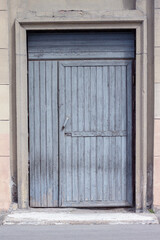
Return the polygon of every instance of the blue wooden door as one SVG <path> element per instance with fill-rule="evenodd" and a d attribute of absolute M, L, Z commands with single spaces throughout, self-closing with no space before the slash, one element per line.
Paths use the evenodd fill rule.
<path fill-rule="evenodd" d="M 30 186 L 30 207 L 69 207 L 73 206 L 77 207 L 100 206 L 131 206 L 133 201 L 132 173 L 132 62 L 135 56 L 135 41 L 134 32 L 130 31 L 88 31 L 37 32 L 28 32 L 28 69 L 29 75 L 28 79 L 29 95 L 29 146 Z"/>
<path fill-rule="evenodd" d="M 59 64 L 59 102 L 60 106 L 59 115 L 59 125 L 60 167 L 60 198 L 59 205 L 64 207 L 77 206 L 75 207 L 100 206 L 132 206 L 132 109 L 132 60 L 84 60 L 82 61 L 61 61 Z"/>
<path fill-rule="evenodd" d="M 57 95 L 57 63 L 52 61 L 29 61 L 29 140 L 29 144 L 30 178 L 30 207 L 54 207 L 58 206 L 58 118 Z"/>

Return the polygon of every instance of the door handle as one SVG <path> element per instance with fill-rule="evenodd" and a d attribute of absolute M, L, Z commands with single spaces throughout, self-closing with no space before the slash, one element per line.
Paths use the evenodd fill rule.
<path fill-rule="evenodd" d="M 62 127 L 62 130 L 64 130 L 66 126 L 69 119 L 69 117 L 66 117 L 65 121 Z"/>

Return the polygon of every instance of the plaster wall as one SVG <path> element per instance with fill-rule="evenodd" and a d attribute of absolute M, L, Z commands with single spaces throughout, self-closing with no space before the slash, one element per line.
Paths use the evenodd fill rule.
<path fill-rule="evenodd" d="M 8 33 L 8 10 L 7 1 L 3 0 L 0 0 L 0 55 L 0 210 L 5 211 L 9 208 L 11 200 L 10 187 L 10 123 L 9 102 L 9 56 Z"/>
<path fill-rule="evenodd" d="M 82 1 L 74 0 L 45 0 L 47 1 L 39 0 L 16 0 L 12 1 L 16 3 L 18 7 L 18 12 L 34 11 L 37 12 L 45 12 L 43 11 L 49 12 L 55 10 L 104 10 L 109 10 L 107 11 L 116 10 L 124 10 L 129 9 L 131 10 L 135 8 L 135 0 L 111 0 L 113 1 L 107 0 L 99 0 L 97 3 L 97 0 L 80 0 Z"/>
<path fill-rule="evenodd" d="M 155 93 L 154 112 L 154 179 L 154 207 L 160 209 L 160 0 L 155 0 L 154 11 L 154 67 Z"/>

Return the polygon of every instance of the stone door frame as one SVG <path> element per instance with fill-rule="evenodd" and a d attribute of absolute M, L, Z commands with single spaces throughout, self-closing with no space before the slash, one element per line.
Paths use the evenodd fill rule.
<path fill-rule="evenodd" d="M 64 18 L 64 20 L 44 18 L 29 19 L 17 19 L 15 24 L 16 26 L 16 97 L 17 119 L 17 164 L 18 186 L 18 204 L 19 208 L 29 208 L 29 194 L 28 161 L 28 97 L 27 74 L 27 31 L 30 30 L 85 30 L 115 30 L 134 29 L 136 32 L 136 68 L 135 72 L 136 90 L 136 120 L 135 159 L 132 160 L 135 162 L 135 207 L 137 211 L 143 211 L 146 209 L 147 199 L 147 21 L 145 16 L 138 10 L 126 11 L 111 14 L 108 16 L 99 16 L 91 17 L 87 12 L 84 19 L 79 16 L 73 18 L 69 17 Z"/>

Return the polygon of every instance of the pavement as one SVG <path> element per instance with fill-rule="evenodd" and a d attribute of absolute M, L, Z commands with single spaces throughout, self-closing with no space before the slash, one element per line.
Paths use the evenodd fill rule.
<path fill-rule="evenodd" d="M 26 240 L 83 240 L 139 240 L 160 240 L 160 225 L 62 225 L 42 226 L 20 225 L 13 225 L 9 226 L 3 225 L 0 228 L 0 240 L 17 240 L 21 239 Z"/>
<path fill-rule="evenodd" d="M 82 225 L 89 224 L 87 225 L 94 224 L 132 224 L 159 224 L 158 219 L 155 214 L 147 212 L 148 213 L 140 213 L 130 212 L 126 210 L 118 209 L 114 210 L 102 209 L 77 209 L 73 208 L 41 209 L 31 209 L 25 210 L 20 210 L 13 211 L 7 215 L 5 217 L 3 221 L 3 225 L 11 225 L 15 224 L 20 225 L 50 225 L 69 224 L 75 225 L 77 224 Z"/>

